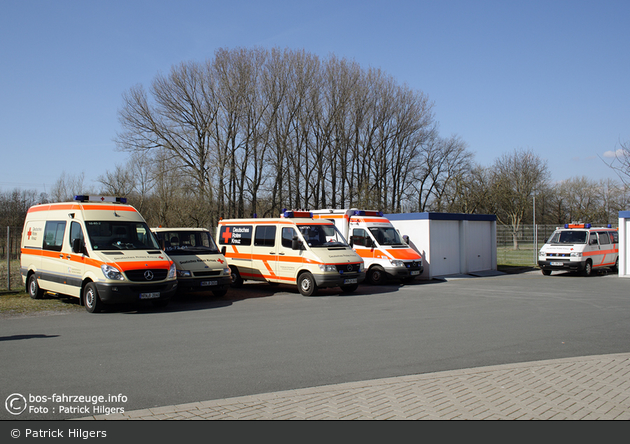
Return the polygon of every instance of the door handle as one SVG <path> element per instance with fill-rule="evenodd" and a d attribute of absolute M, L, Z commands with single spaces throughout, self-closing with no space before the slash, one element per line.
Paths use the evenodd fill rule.
<path fill-rule="evenodd" d="M 279 255 L 285 255 L 285 253 L 284 252 L 280 252 L 280 253 L 277 254 Z"/>

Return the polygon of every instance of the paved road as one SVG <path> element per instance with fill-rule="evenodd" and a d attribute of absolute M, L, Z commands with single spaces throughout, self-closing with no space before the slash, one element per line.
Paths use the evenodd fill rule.
<path fill-rule="evenodd" d="M 434 281 L 405 286 L 362 287 L 351 297 L 329 289 L 316 297 L 304 298 L 291 288 L 251 285 L 220 299 L 193 297 L 172 304 L 167 310 L 127 307 L 96 315 L 84 313 L 0 320 L 0 346 L 2 350 L 2 394 L 5 398 L 14 393 L 38 396 L 57 394 L 84 395 L 125 395 L 126 401 L 107 405 L 133 412 L 199 403 L 219 403 L 236 398 L 309 390 L 324 386 L 342 387 L 367 381 L 377 387 L 391 378 L 442 378 L 443 372 L 463 370 L 463 376 L 480 367 L 527 364 L 531 362 L 630 353 L 630 299 L 627 294 L 628 281 L 611 275 L 586 278 L 561 274 L 545 277 L 538 273 Z M 61 412 L 54 402 L 34 402 L 30 405 L 48 408 L 46 414 L 25 411 L 17 419 L 69 419 L 87 415 Z M 0 419 L 16 419 L 1 408 Z"/>

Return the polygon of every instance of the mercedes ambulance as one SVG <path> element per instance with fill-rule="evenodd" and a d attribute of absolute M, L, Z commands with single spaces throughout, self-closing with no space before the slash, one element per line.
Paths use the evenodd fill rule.
<path fill-rule="evenodd" d="M 314 218 L 318 220 L 329 220 L 333 221 L 344 237 L 349 240 L 350 245 L 364 261 L 366 270 L 366 281 L 372 284 L 382 284 L 389 278 L 401 279 L 408 282 L 412 281 L 423 272 L 423 261 L 421 255 L 402 240 L 400 234 L 381 211 L 350 209 L 324 209 L 312 211 Z"/>
<path fill-rule="evenodd" d="M 151 229 L 157 238 L 161 248 L 175 263 L 177 269 L 178 291 L 211 291 L 216 297 L 224 296 L 227 292 L 231 283 L 230 269 L 227 265 L 225 257 L 221 254 L 209 230 L 202 228 L 167 228 L 160 227 Z"/>
<path fill-rule="evenodd" d="M 172 260 L 160 249 L 155 237 L 138 211 L 123 198 L 99 196 L 75 196 L 75 202 L 43 204 L 32 206 L 28 211 L 23 228 L 21 248 L 21 277 L 32 299 L 41 298 L 45 291 L 79 298 L 81 304 L 91 313 L 101 311 L 103 304 L 125 303 L 148 300 L 159 306 L 164 306 L 177 289 L 176 267 Z"/>
<path fill-rule="evenodd" d="M 324 220 L 314 220 L 309 212 L 284 211 L 281 218 L 261 218 L 221 220 L 218 227 L 217 242 L 231 267 L 233 286 L 241 286 L 244 280 L 250 280 L 297 285 L 301 295 L 308 296 L 315 294 L 320 287 L 333 287 L 338 286 L 345 292 L 353 292 L 365 278 L 362 259 L 350 248 L 341 234 L 332 222 Z"/>
<path fill-rule="evenodd" d="M 590 275 L 594 269 L 610 268 L 616 272 L 618 265 L 618 231 L 609 226 L 605 228 L 596 228 L 588 224 L 567 224 L 563 227 L 558 227 L 539 251 L 538 265 L 544 275 L 549 275 L 554 271 L 568 271 L 579 272 L 586 276 Z"/>

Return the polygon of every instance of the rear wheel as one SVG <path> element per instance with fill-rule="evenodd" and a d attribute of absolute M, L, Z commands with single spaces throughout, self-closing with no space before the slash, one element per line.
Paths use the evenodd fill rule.
<path fill-rule="evenodd" d="M 301 294 L 305 296 L 312 296 L 317 290 L 317 286 L 315 282 L 314 278 L 311 273 L 305 272 L 300 275 L 298 279 L 298 288 Z"/>
<path fill-rule="evenodd" d="M 29 294 L 32 299 L 39 299 L 43 297 L 43 295 L 44 291 L 40 289 L 39 285 L 38 285 L 36 276 L 34 273 L 29 276 L 27 286 Z"/>
<path fill-rule="evenodd" d="M 93 282 L 89 282 L 85 287 L 84 292 L 84 304 L 87 311 L 91 313 L 96 313 L 101 311 L 103 305 L 98 294 L 95 284 Z"/>
<path fill-rule="evenodd" d="M 617 257 L 615 264 L 612 268 L 612 269 L 614 272 L 618 272 L 618 266 L 619 260 Z"/>

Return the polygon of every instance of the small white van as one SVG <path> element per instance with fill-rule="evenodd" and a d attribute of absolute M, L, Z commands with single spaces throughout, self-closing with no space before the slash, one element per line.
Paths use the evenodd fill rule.
<path fill-rule="evenodd" d="M 155 237 L 138 211 L 123 198 L 100 196 L 75 196 L 75 202 L 44 204 L 32 206 L 28 211 L 23 228 L 21 247 L 21 277 L 32 299 L 40 299 L 45 291 L 79 298 L 82 305 L 91 313 L 101 311 L 103 304 L 127 303 L 141 301 L 151 301 L 158 306 L 165 306 L 177 288 L 176 267 L 172 260 L 161 250 Z"/>
<path fill-rule="evenodd" d="M 209 230 L 202 228 L 166 228 L 160 227 L 151 229 L 157 237 L 161 247 L 175 263 L 177 268 L 178 291 L 211 291 L 216 297 L 224 296 L 227 292 L 231 283 L 231 273 L 225 258 L 220 252 Z"/>
<path fill-rule="evenodd" d="M 221 220 L 218 227 L 217 242 L 226 258 L 231 269 L 233 285 L 238 286 L 245 280 L 250 280 L 297 285 L 301 294 L 307 296 L 315 294 L 320 287 L 333 287 L 338 286 L 345 292 L 353 292 L 365 278 L 363 261 L 347 243 L 332 221 L 324 220 L 314 220 L 309 212 L 285 211 L 282 218 L 262 218 Z"/>
<path fill-rule="evenodd" d="M 593 227 L 589 224 L 567 224 L 563 227 L 558 227 L 539 251 L 538 265 L 544 275 L 549 275 L 554 271 L 568 271 L 579 272 L 586 276 L 590 275 L 594 269 L 609 268 L 616 271 L 618 267 L 618 231 L 609 226 L 597 228 Z"/>

